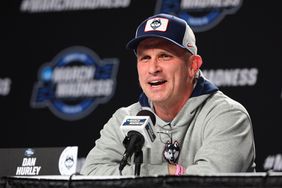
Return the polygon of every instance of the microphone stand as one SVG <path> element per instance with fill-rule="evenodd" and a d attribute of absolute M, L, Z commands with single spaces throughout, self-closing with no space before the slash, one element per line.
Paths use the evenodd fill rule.
<path fill-rule="evenodd" d="M 128 164 L 128 160 L 132 155 L 134 152 L 135 173 L 135 175 L 138 176 L 140 175 L 140 169 L 141 165 L 143 162 L 143 155 L 142 148 L 144 144 L 145 141 L 143 135 L 140 133 L 136 131 L 129 131 L 123 142 L 124 147 L 125 145 L 126 150 L 121 161 L 120 162 L 119 170 L 121 175 L 122 175 L 122 171 L 124 167 Z"/>
<path fill-rule="evenodd" d="M 140 176 L 140 173 L 141 165 L 143 162 L 143 154 L 142 149 L 138 149 L 135 153 L 134 155 L 135 171 L 135 176 Z"/>

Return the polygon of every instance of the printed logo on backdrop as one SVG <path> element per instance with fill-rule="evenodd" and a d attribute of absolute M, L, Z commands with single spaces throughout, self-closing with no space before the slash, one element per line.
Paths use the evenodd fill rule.
<path fill-rule="evenodd" d="M 34 86 L 31 102 L 31 106 L 34 108 L 45 108 L 47 107 L 58 117 L 65 120 L 77 120 L 83 118 L 89 114 L 100 104 L 108 102 L 112 97 L 114 95 L 116 82 L 116 77 L 119 60 L 115 58 L 100 59 L 96 53 L 85 47 L 80 46 L 76 47 L 71 47 L 61 52 L 49 63 L 44 64 L 40 69 L 38 73 L 38 80 Z"/>
<path fill-rule="evenodd" d="M 85 10 L 104 9 L 125 8 L 129 6 L 131 2 L 131 0 L 22 0 L 20 7 L 20 11 L 23 12 L 35 13 L 46 12 L 59 12 L 66 11 Z"/>
<path fill-rule="evenodd" d="M 264 162 L 263 169 L 266 171 L 271 171 L 282 172 L 282 154 L 278 153 L 280 154 L 271 155 L 267 156 L 267 157 Z"/>
<path fill-rule="evenodd" d="M 237 68 L 233 69 L 219 69 L 213 70 L 215 69 L 206 70 L 202 70 L 203 73 L 205 77 L 219 87 L 231 87 L 250 86 L 254 86 L 257 82 L 258 73 L 258 69 L 256 68 Z"/>
<path fill-rule="evenodd" d="M 11 87 L 11 79 L 9 78 L 0 78 L 0 96 L 5 96 L 9 95 Z"/>
<path fill-rule="evenodd" d="M 206 31 L 214 27 L 227 15 L 236 13 L 241 6 L 243 0 L 158 0 L 156 5 L 155 12 L 158 13 L 168 13 L 173 14 L 185 20 L 195 32 L 199 32 Z"/>

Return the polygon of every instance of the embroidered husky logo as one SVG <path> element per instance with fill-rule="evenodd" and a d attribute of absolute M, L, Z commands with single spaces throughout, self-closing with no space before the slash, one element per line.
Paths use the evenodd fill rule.
<path fill-rule="evenodd" d="M 173 142 L 175 143 L 168 142 L 166 143 L 163 153 L 164 158 L 169 162 L 167 163 L 173 164 L 177 163 L 178 157 L 179 157 L 180 149 L 179 145 L 177 141 Z"/>

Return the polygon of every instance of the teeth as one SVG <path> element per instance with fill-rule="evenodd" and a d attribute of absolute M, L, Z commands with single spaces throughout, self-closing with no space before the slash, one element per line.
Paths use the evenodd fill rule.
<path fill-rule="evenodd" d="M 152 84 L 162 82 L 160 81 L 153 81 L 150 83 L 154 83 Z"/>
<path fill-rule="evenodd" d="M 167 82 L 164 80 L 155 80 L 157 81 L 152 81 L 148 83 L 152 85 L 157 85 Z"/>

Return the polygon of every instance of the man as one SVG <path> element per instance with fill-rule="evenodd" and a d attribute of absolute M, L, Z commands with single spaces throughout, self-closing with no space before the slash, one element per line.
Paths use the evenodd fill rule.
<path fill-rule="evenodd" d="M 163 14 L 158 14 L 147 19 L 138 26 L 136 36 L 127 45 L 128 49 L 133 49 L 137 57 L 137 67 L 140 85 L 143 91 L 138 102 L 127 107 L 118 109 L 101 131 L 101 137 L 96 141 L 96 145 L 89 153 L 81 172 L 84 175 L 119 175 L 119 163 L 123 156 L 125 149 L 122 143 L 124 139 L 120 126 L 125 116 L 130 115 L 134 116 L 144 107 L 149 107 L 154 113 L 156 117 L 156 124 L 153 128 L 157 136 L 151 148 L 143 148 L 143 162 L 141 166 L 141 176 L 159 175 L 204 174 L 226 172 L 255 172 L 255 149 L 253 133 L 250 116 L 243 106 L 225 95 L 212 83 L 204 78 L 200 70 L 202 59 L 197 53 L 194 33 L 184 20 L 171 15 Z M 131 159 L 130 165 L 125 166 L 122 172 L 123 175 L 134 175 L 134 164 Z"/>

